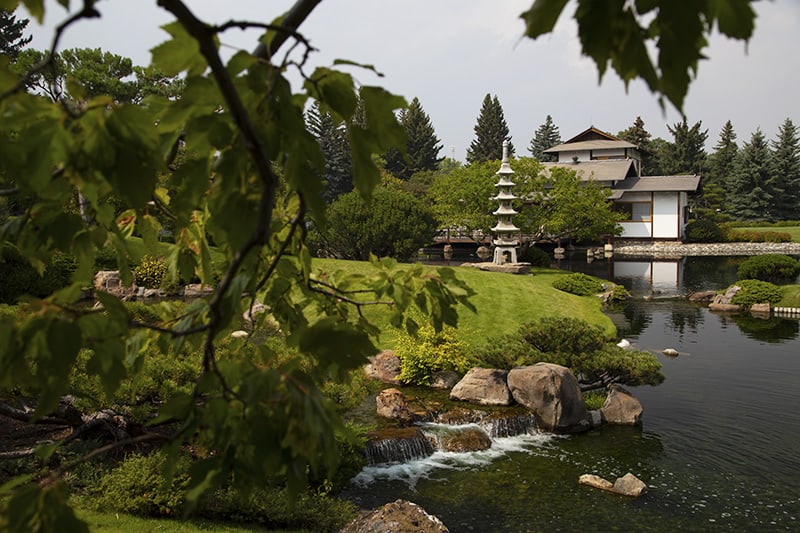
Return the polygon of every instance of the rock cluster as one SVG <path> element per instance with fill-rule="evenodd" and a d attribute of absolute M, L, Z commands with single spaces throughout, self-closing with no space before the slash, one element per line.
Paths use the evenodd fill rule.
<path fill-rule="evenodd" d="M 426 533 L 445 533 L 450 530 L 436 517 L 426 512 L 423 508 L 416 504 L 405 500 L 396 500 L 360 516 L 344 527 L 339 533 L 394 533 L 403 532 Z"/>
<path fill-rule="evenodd" d="M 647 488 L 646 484 L 637 478 L 636 476 L 629 472 L 625 475 L 617 479 L 613 484 L 607 480 L 598 476 L 591 474 L 584 474 L 579 477 L 579 484 L 585 485 L 630 497 L 640 497 L 645 493 Z"/>
<path fill-rule="evenodd" d="M 665 257 L 704 256 L 755 255 L 771 253 L 794 255 L 800 254 L 800 243 L 697 243 L 685 244 L 677 242 L 658 242 L 647 244 L 637 244 L 631 243 L 617 244 L 614 250 L 615 255 Z"/>

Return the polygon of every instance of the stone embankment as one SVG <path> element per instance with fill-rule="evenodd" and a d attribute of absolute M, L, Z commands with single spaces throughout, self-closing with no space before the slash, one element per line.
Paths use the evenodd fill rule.
<path fill-rule="evenodd" d="M 645 244 L 624 244 L 616 245 L 613 251 L 614 255 L 631 256 L 673 257 L 694 256 L 714 256 L 776 254 L 800 255 L 800 243 L 695 243 L 687 244 L 672 242 L 657 242 Z"/>

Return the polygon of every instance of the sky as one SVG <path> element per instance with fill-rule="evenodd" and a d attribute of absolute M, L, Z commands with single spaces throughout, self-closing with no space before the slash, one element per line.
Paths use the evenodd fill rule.
<path fill-rule="evenodd" d="M 672 140 L 667 126 L 681 121 L 681 115 L 668 104 L 664 111 L 642 82 L 633 81 L 627 89 L 610 69 L 599 84 L 595 63 L 581 55 L 572 3 L 567 5 L 553 33 L 534 40 L 522 37 L 524 25 L 518 15 L 531 6 L 531 0 L 322 0 L 300 30 L 317 50 L 310 59 L 311 65 L 329 65 L 337 58 L 374 66 L 382 77 L 367 69 L 347 68 L 362 85 L 379 85 L 409 100 L 418 97 L 443 147 L 441 155 L 464 161 L 485 94 L 498 97 L 518 156 L 529 155 L 527 149 L 536 129 L 551 115 L 564 141 L 591 126 L 615 134 L 631 125 L 639 115 L 652 136 Z M 708 130 L 707 151 L 712 151 L 726 120 L 732 121 L 740 146 L 759 128 L 771 140 L 787 117 L 800 126 L 800 61 L 796 55 L 800 28 L 800 0 L 773 0 L 754 3 L 758 15 L 754 35 L 748 44 L 713 34 L 683 108 L 690 125 L 698 121 Z M 104 17 L 71 26 L 63 37 L 59 48 L 96 47 L 132 58 L 139 65 L 150 64 L 150 49 L 168 37 L 159 27 L 172 19 L 154 0 L 102 0 L 96 6 Z M 288 0 L 184 0 L 197 16 L 214 24 L 234 20 L 269 22 L 293 4 Z M 34 38 L 31 47 L 49 49 L 54 27 L 68 15 L 54 0 L 45 0 L 48 14 L 42 27 L 32 20 L 27 29 Z M 253 50 L 258 33 L 231 30 L 220 37 L 226 51 Z M 83 3 L 73 0 L 73 9 Z"/>

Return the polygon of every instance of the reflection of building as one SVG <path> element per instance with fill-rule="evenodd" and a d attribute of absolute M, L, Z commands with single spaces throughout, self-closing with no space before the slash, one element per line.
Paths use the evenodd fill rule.
<path fill-rule="evenodd" d="M 682 261 L 677 259 L 662 259 L 621 260 L 617 258 L 613 263 L 613 279 L 623 278 L 632 284 L 641 284 L 641 287 L 631 287 L 633 293 L 661 293 L 665 295 L 676 295 L 683 283 Z"/>
<path fill-rule="evenodd" d="M 628 213 L 628 220 L 621 223 L 623 228 L 622 239 L 682 240 L 688 212 L 688 194 L 697 192 L 700 176 L 641 176 L 641 155 L 635 145 L 592 127 L 583 132 L 563 143 L 544 151 L 559 156 L 556 163 L 544 163 L 545 168 L 555 166 L 575 170 L 583 180 L 594 179 L 610 189 L 615 210 Z"/>

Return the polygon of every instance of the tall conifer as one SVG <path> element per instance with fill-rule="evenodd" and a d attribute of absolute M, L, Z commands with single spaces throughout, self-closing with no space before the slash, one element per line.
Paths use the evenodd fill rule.
<path fill-rule="evenodd" d="M 32 36 L 23 37 L 23 32 L 30 20 L 26 19 L 16 20 L 14 13 L 4 10 L 0 10 L 0 54 L 10 55 L 14 60 L 22 48 L 32 41 Z"/>
<path fill-rule="evenodd" d="M 320 109 L 319 104 L 315 101 L 307 114 L 307 121 L 311 132 L 316 138 L 325 157 L 325 168 L 323 179 L 325 186 L 323 197 L 326 203 L 331 203 L 340 196 L 352 190 L 353 184 L 351 169 L 351 152 L 343 124 L 337 124 L 331 114 Z"/>
<path fill-rule="evenodd" d="M 552 154 L 545 154 L 544 151 L 562 142 L 559 129 L 554 123 L 550 114 L 548 114 L 544 123 L 537 128 L 531 141 L 528 150 L 531 152 L 532 156 L 540 161 L 554 161 L 558 158 Z"/>
<path fill-rule="evenodd" d="M 777 183 L 776 188 L 782 190 L 782 194 L 775 198 L 776 218 L 787 220 L 800 220 L 800 147 L 797 128 L 788 117 L 779 128 L 777 139 L 772 144 L 773 148 L 772 165 L 771 170 L 774 178 Z"/>
<path fill-rule="evenodd" d="M 386 155 L 386 170 L 398 178 L 407 180 L 414 174 L 421 171 L 429 171 L 436 170 L 443 157 L 438 157 L 442 147 L 435 133 L 429 117 L 424 111 L 418 98 L 414 97 L 408 108 L 400 112 L 400 121 L 406 132 L 407 138 L 406 147 L 407 157 L 403 157 L 398 149 L 390 149 Z"/>
<path fill-rule="evenodd" d="M 509 157 L 513 155 L 514 148 L 510 140 L 509 130 L 503 114 L 503 110 L 496 95 L 492 98 L 488 93 L 484 99 L 474 130 L 475 136 L 468 149 L 466 158 L 469 164 L 502 159 L 502 144 L 504 140 L 508 140 Z"/>
<path fill-rule="evenodd" d="M 750 141 L 745 143 L 737 156 L 728 196 L 729 209 L 733 217 L 740 220 L 753 221 L 770 220 L 774 219 L 774 202 L 775 194 L 782 192 L 775 189 L 771 171 L 771 153 L 764 135 L 759 128 L 752 135 Z"/>

